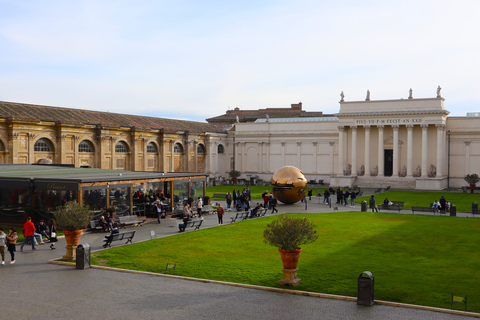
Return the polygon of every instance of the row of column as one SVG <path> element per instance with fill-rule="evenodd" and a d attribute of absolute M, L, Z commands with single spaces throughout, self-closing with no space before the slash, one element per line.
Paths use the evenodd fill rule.
<path fill-rule="evenodd" d="M 436 169 L 437 176 L 443 176 L 443 167 L 445 132 L 445 125 L 440 124 L 435 126 L 437 127 L 437 138 Z M 421 157 L 421 177 L 428 177 L 428 124 L 421 125 L 422 130 Z M 347 135 L 345 126 L 339 126 L 339 174 L 345 173 L 345 166 L 347 159 Z M 407 131 L 407 177 L 413 177 L 413 125 L 406 125 Z M 377 153 L 378 159 L 378 176 L 384 176 L 384 125 L 376 126 L 378 130 L 378 149 Z M 398 177 L 399 167 L 399 125 L 392 125 L 393 133 L 393 172 L 392 176 Z M 352 174 L 356 175 L 357 169 L 357 126 L 351 126 L 352 136 L 351 150 L 352 170 Z M 365 134 L 365 171 L 367 175 L 370 173 L 370 157 L 371 153 L 370 142 L 370 132 L 371 126 L 364 126 Z"/>

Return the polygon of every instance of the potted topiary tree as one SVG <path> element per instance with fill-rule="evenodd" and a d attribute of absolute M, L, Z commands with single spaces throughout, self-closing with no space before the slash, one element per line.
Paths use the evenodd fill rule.
<path fill-rule="evenodd" d="M 237 179 L 241 174 L 241 172 L 233 169 L 229 172 L 229 175 L 232 179 L 233 183 L 236 183 Z"/>
<path fill-rule="evenodd" d="M 84 229 L 93 217 L 90 208 L 86 205 L 82 205 L 74 201 L 68 201 L 62 206 L 58 206 L 56 212 L 53 213 L 57 224 L 63 230 L 67 244 L 66 248 L 67 252 L 63 257 L 64 260 L 75 260 L 76 256 L 75 250 L 79 243 L 83 229 Z"/>
<path fill-rule="evenodd" d="M 471 193 L 474 193 L 474 190 L 477 182 L 478 183 L 480 180 L 478 174 L 473 173 L 475 174 L 467 174 L 464 178 L 464 179 L 470 186 Z"/>
<path fill-rule="evenodd" d="M 295 286 L 300 283 L 301 280 L 297 278 L 296 274 L 299 256 L 302 250 L 300 246 L 304 244 L 308 244 L 312 243 L 318 239 L 318 235 L 314 229 L 315 225 L 306 220 L 306 218 L 299 218 L 282 216 L 266 226 L 268 227 L 264 232 L 264 242 L 270 245 L 277 247 L 280 253 L 283 264 L 284 279 L 280 280 L 279 285 L 286 285 Z"/>

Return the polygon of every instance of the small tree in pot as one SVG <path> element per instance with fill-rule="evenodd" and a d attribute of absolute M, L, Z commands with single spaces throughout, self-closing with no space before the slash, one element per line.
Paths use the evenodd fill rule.
<path fill-rule="evenodd" d="M 236 183 L 237 179 L 241 174 L 241 172 L 233 169 L 229 172 L 229 175 L 232 179 L 233 182 Z"/>
<path fill-rule="evenodd" d="M 64 260 L 75 260 L 76 256 L 75 250 L 79 243 L 82 231 L 88 224 L 89 220 L 93 218 L 90 208 L 86 205 L 82 205 L 74 201 L 68 201 L 62 206 L 58 206 L 57 211 L 53 213 L 58 226 L 63 229 L 67 244 L 66 248 L 68 252 L 63 257 Z"/>
<path fill-rule="evenodd" d="M 478 174 L 467 174 L 464 178 L 464 179 L 470 186 L 471 193 L 474 193 L 474 190 L 477 182 L 478 183 L 480 180 Z"/>
<path fill-rule="evenodd" d="M 299 247 L 304 244 L 308 244 L 312 243 L 318 239 L 318 235 L 314 229 L 315 225 L 306 220 L 306 218 L 300 218 L 281 216 L 280 218 L 267 225 L 267 228 L 264 232 L 264 242 L 270 245 L 277 247 L 281 256 L 284 268 L 284 278 L 280 280 L 279 285 L 286 285 L 295 286 L 300 283 L 301 280 L 296 277 L 297 266 L 300 253 L 303 250 Z"/>

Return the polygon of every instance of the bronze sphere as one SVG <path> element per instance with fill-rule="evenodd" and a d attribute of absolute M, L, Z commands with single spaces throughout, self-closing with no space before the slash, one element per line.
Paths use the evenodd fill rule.
<path fill-rule="evenodd" d="M 307 186 L 307 181 L 303 174 L 301 170 L 295 167 L 291 166 L 284 166 L 276 171 L 271 179 L 271 183 L 273 187 L 273 191 L 276 198 L 280 201 L 286 204 L 293 204 L 301 200 L 305 195 L 305 190 Z"/>

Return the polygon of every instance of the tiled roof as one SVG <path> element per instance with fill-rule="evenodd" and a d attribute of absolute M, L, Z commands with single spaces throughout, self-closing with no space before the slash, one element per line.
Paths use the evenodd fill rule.
<path fill-rule="evenodd" d="M 44 121 L 59 122 L 64 124 L 77 125 L 100 125 L 104 127 L 134 127 L 138 129 L 163 129 L 167 132 L 180 131 L 188 131 L 192 133 L 215 132 L 222 132 L 222 131 L 207 123 L 142 116 L 130 115 L 106 112 L 93 111 L 58 107 L 45 106 L 17 103 L 0 101 L 0 118 L 5 118 L 20 121 Z"/>

